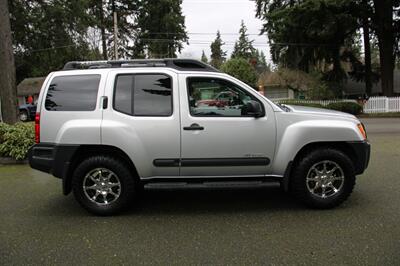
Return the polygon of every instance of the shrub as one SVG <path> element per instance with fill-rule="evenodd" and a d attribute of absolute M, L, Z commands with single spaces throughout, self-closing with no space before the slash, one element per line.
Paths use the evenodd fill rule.
<path fill-rule="evenodd" d="M 357 115 L 361 114 L 363 110 L 362 106 L 356 103 L 352 102 L 339 102 L 335 103 L 331 103 L 327 105 L 327 108 L 348 113 L 355 115 Z"/>
<path fill-rule="evenodd" d="M 253 87 L 256 85 L 257 75 L 256 71 L 252 65 L 245 59 L 241 58 L 235 58 L 229 60 L 222 65 L 221 68 L 222 71 L 232 76 Z"/>
<path fill-rule="evenodd" d="M 14 125 L 9 125 L 4 123 L 0 123 L 0 156 L 11 157 L 15 159 L 19 160 L 26 159 L 28 150 L 34 143 L 34 123 L 17 123 Z"/>

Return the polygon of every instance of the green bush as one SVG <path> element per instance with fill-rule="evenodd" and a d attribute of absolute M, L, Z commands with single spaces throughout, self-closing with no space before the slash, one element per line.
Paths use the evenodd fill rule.
<path fill-rule="evenodd" d="M 253 87 L 256 85 L 257 77 L 257 73 L 253 66 L 245 59 L 241 58 L 235 58 L 229 60 L 222 65 L 221 68 L 222 71 L 244 82 Z"/>
<path fill-rule="evenodd" d="M 326 108 L 330 109 L 344 112 L 349 113 L 354 115 L 358 115 L 362 113 L 363 109 L 364 108 L 360 105 L 356 103 L 352 102 L 338 102 L 336 103 L 332 103 L 328 104 Z"/>
<path fill-rule="evenodd" d="M 35 137 L 34 128 L 34 123 L 17 123 L 14 125 L 9 125 L 4 123 L 0 123 L 0 156 L 11 157 L 15 159 L 19 160 L 26 159 L 28 150 L 34 143 L 34 135 Z"/>
<path fill-rule="evenodd" d="M 325 108 L 322 104 L 314 103 L 308 103 L 300 101 L 291 100 L 287 100 L 285 101 L 280 101 L 280 103 L 290 105 L 296 105 L 309 107 L 320 108 Z"/>

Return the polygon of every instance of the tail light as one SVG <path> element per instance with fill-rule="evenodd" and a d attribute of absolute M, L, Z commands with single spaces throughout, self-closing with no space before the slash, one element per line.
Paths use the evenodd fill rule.
<path fill-rule="evenodd" d="M 40 141 L 40 113 L 38 112 L 36 112 L 35 117 L 35 143 L 39 143 Z"/>

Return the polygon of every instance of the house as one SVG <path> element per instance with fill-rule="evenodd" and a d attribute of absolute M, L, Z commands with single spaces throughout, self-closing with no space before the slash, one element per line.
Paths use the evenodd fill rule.
<path fill-rule="evenodd" d="M 279 84 L 270 84 L 263 86 L 259 87 L 259 89 L 262 93 L 264 95 L 270 99 L 290 99 L 299 98 L 299 97 L 298 93 L 286 86 L 283 86 Z"/>
<path fill-rule="evenodd" d="M 40 91 L 40 90 L 45 79 L 45 77 L 36 77 L 34 78 L 27 78 L 25 79 L 17 85 L 17 94 L 18 106 L 20 106 L 27 103 L 28 96 L 32 96 L 33 100 L 33 102 L 36 102 L 38 98 Z"/>

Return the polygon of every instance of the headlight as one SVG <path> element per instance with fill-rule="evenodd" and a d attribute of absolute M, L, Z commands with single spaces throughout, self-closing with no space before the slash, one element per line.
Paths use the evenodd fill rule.
<path fill-rule="evenodd" d="M 364 124 L 360 123 L 358 124 L 357 125 L 358 129 L 361 134 L 365 140 L 366 138 L 367 140 L 367 135 Z"/>

